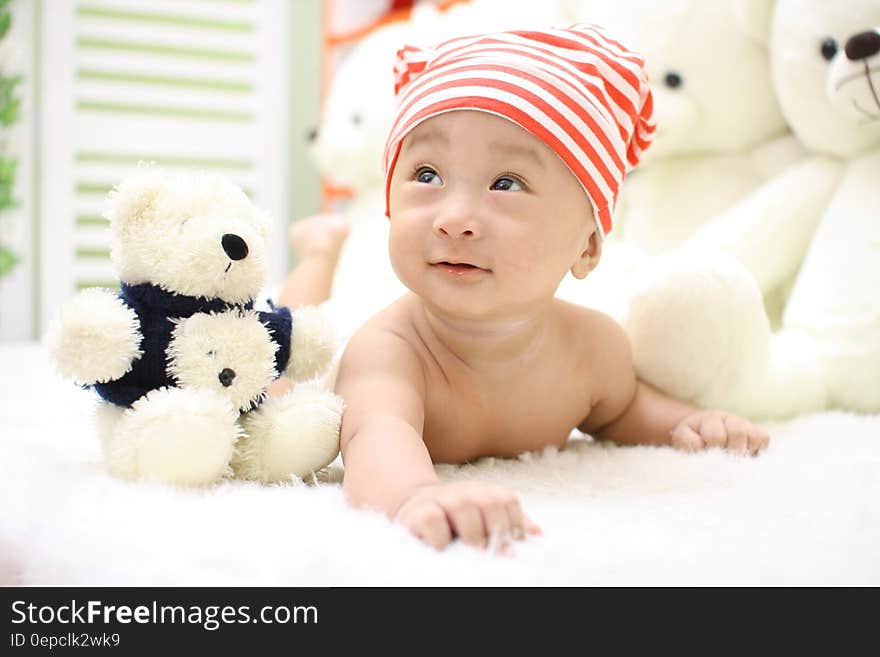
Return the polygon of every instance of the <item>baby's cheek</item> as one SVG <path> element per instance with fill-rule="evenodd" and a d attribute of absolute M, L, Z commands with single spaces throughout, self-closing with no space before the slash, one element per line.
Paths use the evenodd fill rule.
<path fill-rule="evenodd" d="M 505 259 L 512 270 L 517 272 L 530 280 L 545 278 L 555 270 L 557 261 L 561 261 L 563 255 L 560 247 L 549 242 L 541 237 L 530 237 L 519 242 L 519 250 L 511 249 L 507 251 Z"/>
<path fill-rule="evenodd" d="M 506 260 L 498 269 L 500 276 L 496 279 L 502 289 L 506 290 L 511 298 L 521 301 L 543 297 L 554 292 L 558 282 L 554 280 L 549 264 L 545 260 L 542 266 L 541 255 L 536 253 L 523 254 L 521 258 Z"/>
<path fill-rule="evenodd" d="M 392 230 L 389 242 L 389 250 L 388 255 L 393 269 L 399 280 L 407 287 L 412 290 L 417 281 L 418 269 L 422 263 L 421 250 L 416 247 L 411 237 L 400 230 Z"/>

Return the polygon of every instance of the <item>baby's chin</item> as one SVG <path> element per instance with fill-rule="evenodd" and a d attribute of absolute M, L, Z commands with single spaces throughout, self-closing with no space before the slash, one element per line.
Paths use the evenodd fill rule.
<path fill-rule="evenodd" d="M 407 286 L 426 308 L 430 309 L 436 315 L 445 317 L 451 320 L 460 320 L 475 321 L 483 319 L 491 315 L 494 305 L 491 300 L 491 293 L 469 289 L 457 289 L 450 285 L 440 285 L 422 284 L 418 285 Z"/>
<path fill-rule="evenodd" d="M 497 327 L 501 324 L 520 324 L 523 320 L 537 316 L 553 302 L 552 294 L 543 300 L 526 300 L 522 298 L 504 299 L 495 294 L 478 295 L 474 294 L 446 295 L 420 295 L 416 293 L 423 305 L 435 315 L 452 322 L 483 323 Z"/>

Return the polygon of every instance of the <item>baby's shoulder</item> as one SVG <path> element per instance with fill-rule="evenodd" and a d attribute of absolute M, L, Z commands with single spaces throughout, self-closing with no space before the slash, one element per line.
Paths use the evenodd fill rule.
<path fill-rule="evenodd" d="M 629 340 L 622 326 L 610 316 L 592 309 L 566 304 L 562 311 L 566 317 L 569 341 L 577 352 L 576 359 L 590 383 L 591 403 L 589 415 L 579 427 L 583 431 L 589 432 L 610 422 L 626 408 L 633 396 L 636 382 Z"/>
<path fill-rule="evenodd" d="M 565 339 L 567 343 L 591 356 L 590 361 L 609 361 L 609 364 L 618 364 L 620 359 L 631 358 L 630 345 L 623 327 L 612 317 L 597 310 L 558 300 L 559 314 L 562 320 Z"/>
<path fill-rule="evenodd" d="M 372 317 L 354 333 L 348 342 L 342 356 L 342 368 L 348 370 L 368 369 L 372 371 L 395 370 L 414 374 L 420 370 L 415 331 L 406 311 L 397 302 Z"/>

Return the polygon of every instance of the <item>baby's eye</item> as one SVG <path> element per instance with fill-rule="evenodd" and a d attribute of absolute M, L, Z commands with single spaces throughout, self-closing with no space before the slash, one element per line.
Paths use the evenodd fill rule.
<path fill-rule="evenodd" d="M 500 177 L 490 187 L 491 190 L 506 191 L 521 191 L 522 189 L 520 182 L 510 177 Z"/>
<path fill-rule="evenodd" d="M 438 186 L 443 184 L 442 180 L 436 172 L 428 167 L 420 167 L 416 172 L 416 180 L 421 183 L 436 185 Z"/>

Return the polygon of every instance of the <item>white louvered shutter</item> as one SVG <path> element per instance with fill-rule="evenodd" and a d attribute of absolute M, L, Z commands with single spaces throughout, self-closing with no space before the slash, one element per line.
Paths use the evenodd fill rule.
<path fill-rule="evenodd" d="M 284 237 L 290 200 L 286 191 L 289 102 L 288 66 L 289 4 L 284 0 L 54 0 L 44 4 L 41 121 L 41 312 L 43 324 L 76 289 L 96 285 L 118 285 L 111 262 L 106 222 L 100 217 L 107 191 L 136 169 L 138 161 L 154 161 L 170 169 L 185 168 L 221 172 L 240 185 L 253 200 L 272 215 L 276 227 L 270 248 L 271 278 L 277 281 L 284 271 L 286 247 Z"/>

